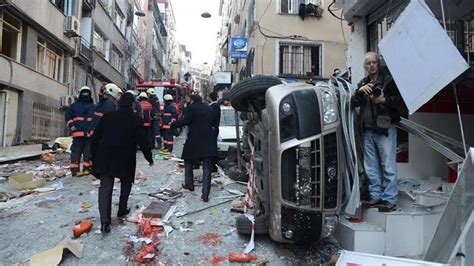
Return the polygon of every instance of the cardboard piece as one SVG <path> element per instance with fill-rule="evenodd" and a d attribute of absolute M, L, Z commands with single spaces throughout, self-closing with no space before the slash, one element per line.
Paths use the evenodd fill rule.
<path fill-rule="evenodd" d="M 44 186 L 46 182 L 46 180 L 45 179 L 41 179 L 33 180 L 33 173 L 24 173 L 19 175 L 11 176 L 9 179 L 9 186 L 15 189 L 20 190 L 29 189 L 33 189 Z"/>
<path fill-rule="evenodd" d="M 78 258 L 82 258 L 84 247 L 84 241 L 78 240 L 73 240 L 70 238 L 66 238 L 55 247 L 43 252 L 33 255 L 30 259 L 30 266 L 51 265 L 59 265 L 63 257 L 64 248 L 68 250 L 72 253 Z"/>

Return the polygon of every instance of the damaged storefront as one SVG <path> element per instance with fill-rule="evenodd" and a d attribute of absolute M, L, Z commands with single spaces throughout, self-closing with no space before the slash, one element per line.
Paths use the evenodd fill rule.
<path fill-rule="evenodd" d="M 433 254 L 438 253 L 432 242 L 433 234 L 436 241 L 448 241 L 438 236 L 443 235 L 443 230 L 451 230 L 446 222 L 445 206 L 456 187 L 470 185 L 456 180 L 469 174 L 469 148 L 474 142 L 474 104 L 472 58 L 473 43 L 472 38 L 474 3 L 470 1 L 349 1 L 335 1 L 335 5 L 351 29 L 351 41 L 349 45 L 347 64 L 350 68 L 352 84 L 356 84 L 366 75 L 363 66 L 365 54 L 370 51 L 379 53 L 383 60 L 382 65 L 390 71 L 410 112 L 409 119 L 399 125 L 397 156 L 399 199 L 397 212 L 384 215 L 370 209 L 365 211 L 363 222 L 358 224 L 342 221 L 338 231 L 338 239 L 346 249 L 374 254 L 422 258 L 430 261 L 448 263 L 442 259 L 453 259 L 454 255 L 436 258 Z M 473 261 L 473 244 L 466 240 L 473 239 L 473 229 L 468 234 L 469 223 L 464 223 L 462 228 L 456 228 L 457 239 L 444 249 L 455 249 L 465 256 L 467 265 Z M 469 203 L 458 208 L 471 211 Z M 457 218 L 467 217 L 457 212 Z M 418 27 L 414 22 L 420 18 Z M 438 226 L 440 220 L 445 221 Z"/>

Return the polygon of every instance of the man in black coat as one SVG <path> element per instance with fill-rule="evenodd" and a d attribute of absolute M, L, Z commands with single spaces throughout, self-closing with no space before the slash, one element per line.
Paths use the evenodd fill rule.
<path fill-rule="evenodd" d="M 217 92 L 212 92 L 209 94 L 209 98 L 211 102 L 209 105 L 211 107 L 213 114 L 213 120 L 211 125 L 214 133 L 216 143 L 217 143 L 219 134 L 219 128 L 221 116 L 221 110 L 220 103 L 218 100 L 218 96 Z M 212 172 L 217 172 L 217 168 L 216 165 L 219 160 L 219 157 L 214 157 L 212 160 Z"/>
<path fill-rule="evenodd" d="M 97 127 L 93 136 L 92 143 L 92 153 L 93 161 L 92 174 L 101 180 L 101 185 L 99 189 L 99 208 L 101 219 L 101 232 L 106 233 L 110 232 L 111 212 L 112 194 L 115 176 L 121 179 L 121 190 L 119 204 L 118 217 L 123 217 L 129 214 L 130 210 L 127 206 L 128 199 L 135 176 L 136 164 L 136 157 L 137 145 L 139 146 L 150 166 L 153 165 L 152 155 L 143 125 L 143 119 L 133 113 L 134 98 L 132 94 L 124 94 L 120 101 L 118 110 L 104 114 Z"/>
<path fill-rule="evenodd" d="M 207 104 L 202 102 L 202 98 L 198 95 L 191 95 L 191 103 L 186 109 L 183 119 L 171 124 L 172 128 L 188 126 L 189 130 L 188 137 L 184 145 L 182 156 L 185 162 L 185 183 L 182 187 L 191 191 L 194 191 L 193 179 L 193 161 L 203 161 L 203 182 L 202 195 L 201 197 L 204 202 L 208 202 L 208 198 L 210 193 L 211 181 L 211 177 L 212 157 L 217 156 L 217 145 L 212 127 L 213 119 L 213 113 L 211 107 Z"/>

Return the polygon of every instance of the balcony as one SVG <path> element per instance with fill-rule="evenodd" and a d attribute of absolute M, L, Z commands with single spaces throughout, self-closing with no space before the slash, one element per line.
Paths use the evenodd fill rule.
<path fill-rule="evenodd" d="M 84 6 L 87 10 L 92 11 L 94 9 L 95 9 L 96 4 L 96 0 L 83 0 L 83 8 Z"/>
<path fill-rule="evenodd" d="M 83 38 L 81 38 L 81 40 L 78 53 L 80 56 L 88 61 L 91 61 L 92 59 L 92 51 L 91 46 L 89 42 Z"/>
<path fill-rule="evenodd" d="M 21 90 L 28 90 L 54 99 L 59 101 L 61 96 L 66 96 L 68 92 L 68 87 L 64 84 L 57 81 L 46 76 L 27 66 L 13 60 L 3 55 L 0 55 L 0 72 L 0 84 L 12 87 Z"/>

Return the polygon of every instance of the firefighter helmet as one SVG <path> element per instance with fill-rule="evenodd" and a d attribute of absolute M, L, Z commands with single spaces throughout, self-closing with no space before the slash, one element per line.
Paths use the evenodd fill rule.
<path fill-rule="evenodd" d="M 84 91 L 88 91 L 90 95 L 91 91 L 91 90 L 88 86 L 84 86 L 82 87 L 81 87 L 79 91 L 79 95 Z"/>
<path fill-rule="evenodd" d="M 147 93 L 146 92 L 142 92 L 138 95 L 138 99 L 142 99 L 143 98 L 147 99 L 148 97 Z"/>
<path fill-rule="evenodd" d="M 123 92 L 122 91 L 116 84 L 112 83 L 109 83 L 105 85 L 105 94 L 111 95 L 111 96 L 117 100 L 119 100 L 120 96 Z"/>
<path fill-rule="evenodd" d="M 154 89 L 152 88 L 151 88 L 147 90 L 147 93 L 151 95 L 156 95 L 156 93 Z"/>
<path fill-rule="evenodd" d="M 163 99 L 166 101 L 172 101 L 173 99 L 172 95 L 168 94 L 164 95 Z"/>
<path fill-rule="evenodd" d="M 135 98 L 137 95 L 137 93 L 133 90 L 128 90 L 124 93 L 128 93 L 134 96 Z"/>

